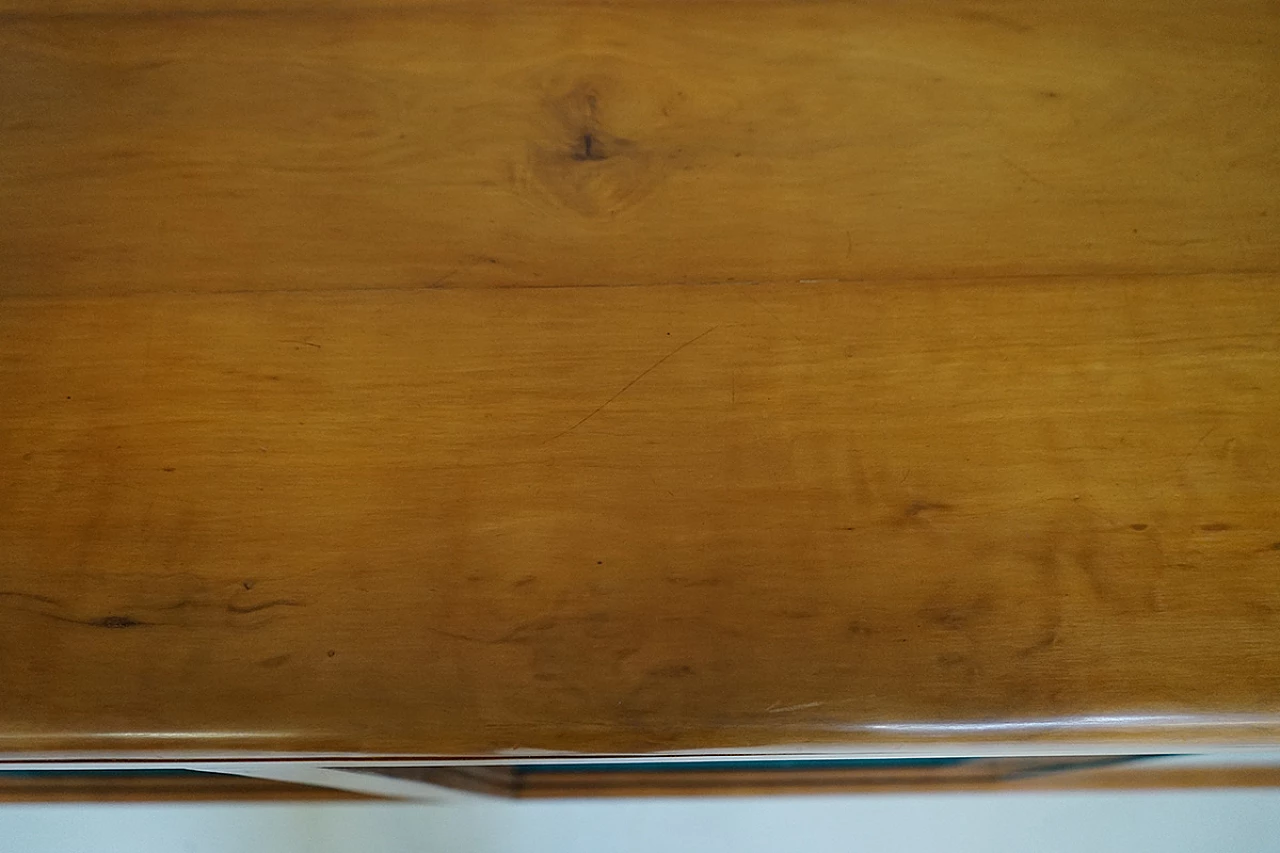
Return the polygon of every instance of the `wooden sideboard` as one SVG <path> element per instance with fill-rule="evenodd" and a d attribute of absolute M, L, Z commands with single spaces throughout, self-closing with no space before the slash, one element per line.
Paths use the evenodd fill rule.
<path fill-rule="evenodd" d="M 326 768 L 335 784 L 382 766 L 380 796 L 403 784 L 649 791 L 655 780 L 476 768 L 509 759 L 728 757 L 1017 761 L 1280 749 L 1280 6 L 1271 0 L 835 0 L 579 0 L 0 0 L 0 769 L 178 771 L 229 763 L 287 787 L 286 769 Z M 947 772 L 1008 781 L 1005 765 L 967 764 Z M 846 789 L 870 769 L 847 764 Z"/>

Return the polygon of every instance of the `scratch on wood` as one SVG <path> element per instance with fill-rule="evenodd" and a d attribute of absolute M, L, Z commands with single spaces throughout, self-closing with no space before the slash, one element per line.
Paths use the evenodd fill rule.
<path fill-rule="evenodd" d="M 671 350 L 633 378 L 609 398 L 570 427 L 548 440 L 548 444 L 565 436 L 577 429 L 590 420 L 619 398 L 642 379 L 678 353 L 702 339 L 717 329 L 719 325 L 713 326 Z"/>
<path fill-rule="evenodd" d="M 459 272 L 460 272 L 460 268 L 455 268 L 446 273 L 435 280 L 426 285 L 427 289 L 437 288 L 443 285 L 447 282 Z"/>
<path fill-rule="evenodd" d="M 790 712 L 820 707 L 824 705 L 824 702 L 817 701 L 812 702 L 783 706 L 775 704 L 766 709 L 766 712 L 773 714 Z"/>
<path fill-rule="evenodd" d="M 274 600 L 253 605 L 237 605 L 233 603 L 228 603 L 227 610 L 234 613 L 243 614 L 253 613 L 275 607 L 283 606 L 296 607 L 304 606 L 301 602 L 290 599 L 276 599 Z"/>
<path fill-rule="evenodd" d="M 0 591 L 0 597 L 18 598 L 31 600 L 53 605 L 57 605 L 61 602 L 53 598 L 47 596 L 31 593 L 15 591 Z"/>

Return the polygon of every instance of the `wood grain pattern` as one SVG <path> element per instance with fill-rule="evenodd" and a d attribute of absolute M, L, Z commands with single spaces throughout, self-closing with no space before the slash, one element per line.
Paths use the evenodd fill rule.
<path fill-rule="evenodd" d="M 844 747 L 1015 740 L 1268 740 L 1280 735 L 1280 522 L 1278 506 L 1280 291 L 1273 276 L 811 285 L 7 298 L 0 313 L 0 474 L 2 747 L 12 751 L 123 750 L 472 755 L 510 749 L 616 752 L 810 744 Z"/>
<path fill-rule="evenodd" d="M 154 10 L 147 14 L 52 17 L 16 14 L 0 22 L 0 250 L 6 294 L 73 295 L 176 291 L 584 285 L 1274 271 L 1280 268 L 1275 202 L 1280 185 L 1280 9 L 1270 0 L 1048 3 L 1032 0 L 993 3 L 851 2 L 537 4 L 465 2 L 396 10 L 277 11 L 258 0 L 232 5 L 251 13 L 174 14 L 211 4 L 96 1 L 53 9 Z"/>
<path fill-rule="evenodd" d="M 1280 238 L 1280 6 L 1270 0 L 733 2 L 407 2 L 397 9 L 362 0 L 0 0 L 0 752 L 15 754 L 474 756 L 513 750 L 606 753 L 789 747 L 874 750 L 1015 741 L 1197 743 L 1280 741 Z"/>

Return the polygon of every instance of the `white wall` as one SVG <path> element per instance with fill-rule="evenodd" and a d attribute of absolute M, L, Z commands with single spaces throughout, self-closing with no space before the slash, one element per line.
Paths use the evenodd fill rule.
<path fill-rule="evenodd" d="M 4 853 L 408 853 L 672 853 L 685 850 L 700 853 L 854 853 L 888 851 L 895 853 L 1136 853 L 1272 853 L 1280 853 L 1280 791 L 1229 791 L 1219 792 L 953 795 L 568 801 L 522 803 L 482 800 L 457 805 L 163 806 L 0 806 L 0 850 Z"/>

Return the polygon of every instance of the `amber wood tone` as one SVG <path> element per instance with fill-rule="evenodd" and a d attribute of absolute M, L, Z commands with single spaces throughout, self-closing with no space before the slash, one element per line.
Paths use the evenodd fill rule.
<path fill-rule="evenodd" d="M 480 756 L 515 750 L 603 753 L 746 749 L 931 750 L 1017 744 L 1280 744 L 1280 288 L 1280 6 L 1266 0 L 1105 2 L 412 3 L 395 11 L 360 2 L 303 4 L 0 0 L 0 753 L 27 756 Z"/>
<path fill-rule="evenodd" d="M 875 0 L 871 2 L 425 3 L 401 11 L 274 11 L 267 0 L 245 1 L 255 14 L 18 15 L 0 22 L 0 250 L 7 294 L 73 295 L 174 291 L 655 284 L 818 279 L 1276 271 L 1280 266 L 1276 200 L 1280 179 L 1280 11 L 1272 0 L 1014 0 L 998 3 Z M 67 9 L 222 8 L 215 2 L 93 0 Z M 48 10 L 45 0 L 1 0 L 20 10 Z"/>
<path fill-rule="evenodd" d="M 1094 739 L 1170 728 L 1176 738 L 1274 737 L 1280 682 L 1280 526 L 1276 517 L 1280 295 L 1274 277 L 1165 279 L 566 289 L 5 299 L 1 519 L 5 748 L 33 750 L 136 748 L 470 754 L 525 748 L 603 752 L 974 739 Z"/>

